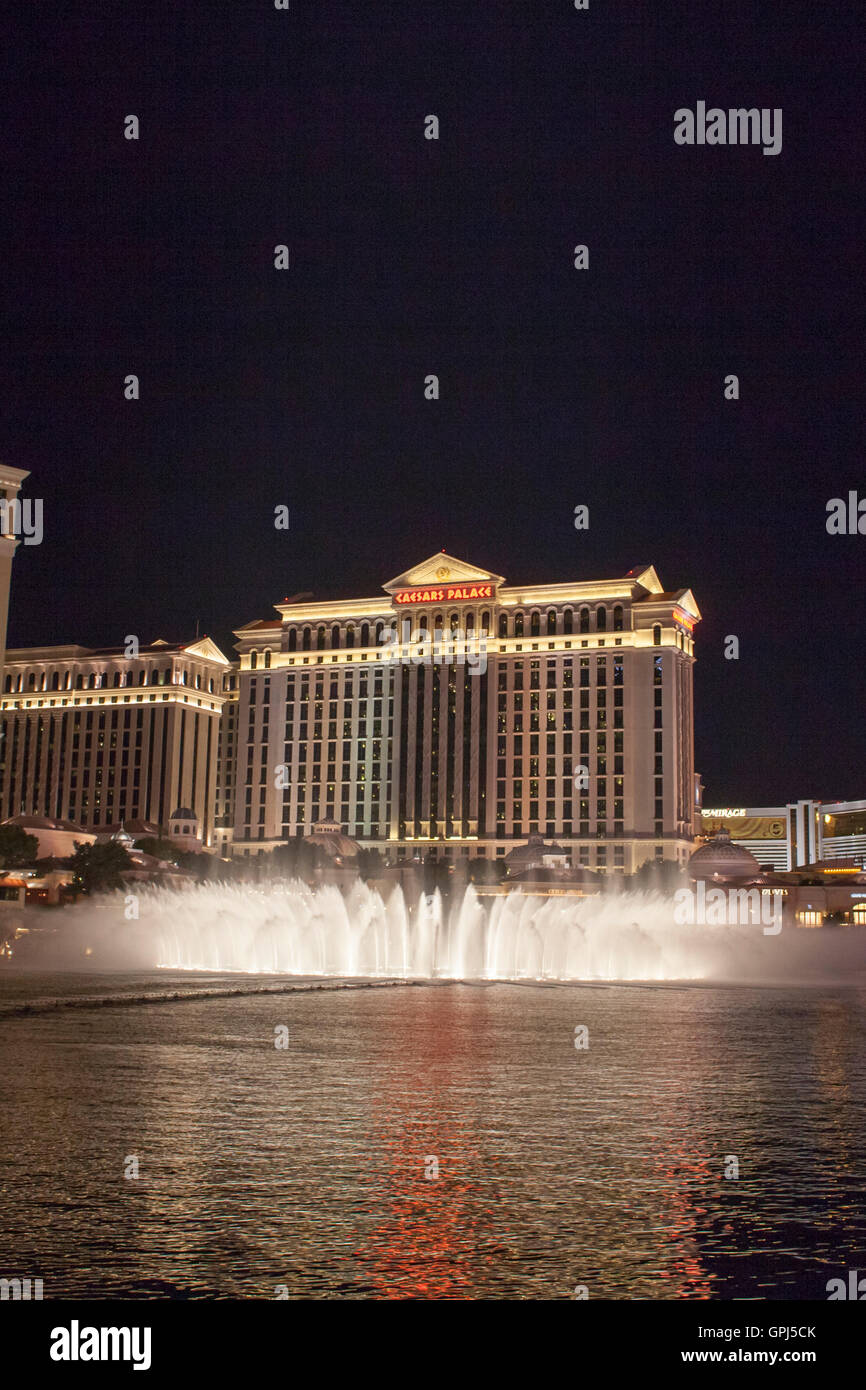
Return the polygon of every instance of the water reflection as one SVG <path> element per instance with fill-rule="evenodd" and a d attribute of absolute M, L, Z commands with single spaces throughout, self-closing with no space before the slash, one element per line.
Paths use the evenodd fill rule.
<path fill-rule="evenodd" d="M 0 1017 L 1 1072 L 0 1189 L 4 1212 L 0 1277 L 21 1268 L 45 1279 L 46 1297 L 272 1297 L 281 1284 L 292 1298 L 569 1298 L 584 1283 L 592 1298 L 821 1298 L 827 1278 L 863 1263 L 866 1083 L 857 1050 L 866 1024 L 866 996 L 859 991 L 441 984 L 343 992 L 226 998 Z M 133 1152 L 142 1160 L 140 1181 L 123 1180 L 123 1159 Z M 292 1045 L 282 1054 L 272 1044 L 275 1023 L 288 1026 Z M 36 999 L 63 985 L 37 978 L 28 986 Z M 574 1049 L 575 1025 L 589 1028 L 589 1050 Z M 725 1178 L 727 1155 L 738 1158 L 739 1178 Z M 19 1002 L 29 988 L 19 978 L 12 993 Z M 434 1157 L 440 1176 L 425 1176 Z"/>

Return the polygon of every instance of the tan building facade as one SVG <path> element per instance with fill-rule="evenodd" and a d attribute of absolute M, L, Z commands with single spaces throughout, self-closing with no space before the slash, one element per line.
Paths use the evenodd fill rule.
<path fill-rule="evenodd" d="M 275 606 L 278 618 L 251 623 L 237 631 L 239 657 L 233 838 L 235 854 L 260 854 L 330 816 L 355 840 L 400 856 L 502 856 L 533 833 L 553 838 L 568 847 L 574 864 L 630 873 L 647 858 L 687 859 L 696 830 L 692 676 L 695 626 L 701 616 L 690 590 L 665 591 L 652 565 L 637 567 L 618 579 L 521 586 L 442 552 L 385 583 L 376 597 L 327 601 L 287 600 Z"/>
<path fill-rule="evenodd" d="M 192 809 L 199 822 L 205 847 L 213 846 L 220 716 L 225 697 L 223 685 L 231 664 L 211 639 L 206 638 L 184 646 L 157 641 L 128 656 L 125 648 L 95 649 L 73 646 L 8 650 L 0 707 L 3 737 L 0 743 L 0 819 L 22 815 L 37 815 L 72 822 L 91 832 L 124 821 L 150 821 L 167 831 L 170 814 L 180 807 Z"/>

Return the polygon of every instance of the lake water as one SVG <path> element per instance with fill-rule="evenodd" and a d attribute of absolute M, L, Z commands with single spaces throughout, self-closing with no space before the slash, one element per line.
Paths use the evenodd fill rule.
<path fill-rule="evenodd" d="M 0 1275 L 43 1277 L 45 1298 L 273 1298 L 279 1285 L 293 1298 L 568 1298 L 583 1284 L 592 1298 L 824 1299 L 826 1280 L 866 1264 L 864 1177 L 866 1173 L 866 991 L 859 987 L 783 988 L 707 985 L 401 983 L 367 988 L 334 980 L 284 992 L 196 998 L 197 991 L 285 988 L 285 979 L 165 973 L 49 975 L 10 968 L 0 972 L 0 1197 L 3 1209 Z M 124 1162 L 137 1157 L 139 1178 L 124 1178 Z M 588 1028 L 589 1048 L 574 1048 L 578 1027 Z M 739 1163 L 738 1179 L 724 1177 L 728 1155 Z M 286 1049 L 274 1046 L 279 1028 L 289 1029 Z M 192 998 L 142 1001 L 183 991 Z"/>

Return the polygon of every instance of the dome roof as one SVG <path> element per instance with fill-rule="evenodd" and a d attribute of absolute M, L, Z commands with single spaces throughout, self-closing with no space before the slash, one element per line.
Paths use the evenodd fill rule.
<path fill-rule="evenodd" d="M 514 848 L 503 857 L 510 874 L 521 869 L 542 865 L 545 858 L 555 857 L 568 861 L 569 851 L 555 842 L 546 843 L 542 835 L 533 832 L 529 836 L 526 844 Z"/>
<path fill-rule="evenodd" d="M 713 837 L 693 853 L 688 864 L 689 875 L 694 878 L 707 879 L 717 877 L 721 879 L 750 879 L 760 874 L 760 864 L 745 847 L 732 842 L 728 830 L 723 828 Z"/>
<path fill-rule="evenodd" d="M 84 833 L 83 827 L 71 821 L 35 815 L 21 814 L 4 820 L 2 824 L 12 826 L 18 826 L 25 830 L 32 829 L 72 831 L 78 833 Z"/>
<path fill-rule="evenodd" d="M 334 858 L 353 858 L 357 856 L 360 847 L 358 843 L 343 833 L 341 827 L 329 816 L 313 824 L 311 831 L 308 835 L 304 837 L 306 842 L 319 846 L 328 854 Z"/>
<path fill-rule="evenodd" d="M 172 812 L 169 818 L 170 820 L 179 819 L 189 819 L 193 820 L 197 819 L 195 812 L 189 808 L 181 807 Z"/>

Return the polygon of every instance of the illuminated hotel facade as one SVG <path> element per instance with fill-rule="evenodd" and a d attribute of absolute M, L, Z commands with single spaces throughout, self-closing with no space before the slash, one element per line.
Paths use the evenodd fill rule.
<path fill-rule="evenodd" d="M 805 799 L 782 806 L 750 808 L 743 807 L 703 808 L 700 817 L 702 834 L 711 835 L 724 825 L 734 842 L 749 850 L 761 865 L 784 871 L 791 871 L 813 864 L 838 860 L 866 867 L 866 801 L 828 802 Z"/>
<path fill-rule="evenodd" d="M 166 830 L 173 810 L 184 806 L 196 812 L 205 846 L 213 846 L 221 712 L 233 679 L 231 664 L 209 637 L 184 646 L 157 641 L 127 656 L 125 648 L 89 649 L 79 645 L 7 650 L 2 699 L 2 738 L 0 742 L 0 820 L 24 814 L 68 822 L 96 832 L 123 822 L 147 821 Z"/>
<path fill-rule="evenodd" d="M 637 567 L 622 577 L 597 581 L 518 586 L 442 552 L 386 583 L 375 597 L 324 601 L 288 600 L 274 606 L 278 615 L 236 630 L 240 663 L 235 718 L 234 818 L 223 837 L 240 856 L 266 852 L 330 816 L 360 843 L 397 857 L 501 856 L 534 833 L 571 849 L 572 863 L 630 873 L 649 857 L 684 861 L 695 847 L 696 819 L 693 738 L 693 631 L 701 616 L 690 590 L 665 591 L 652 565 Z"/>

